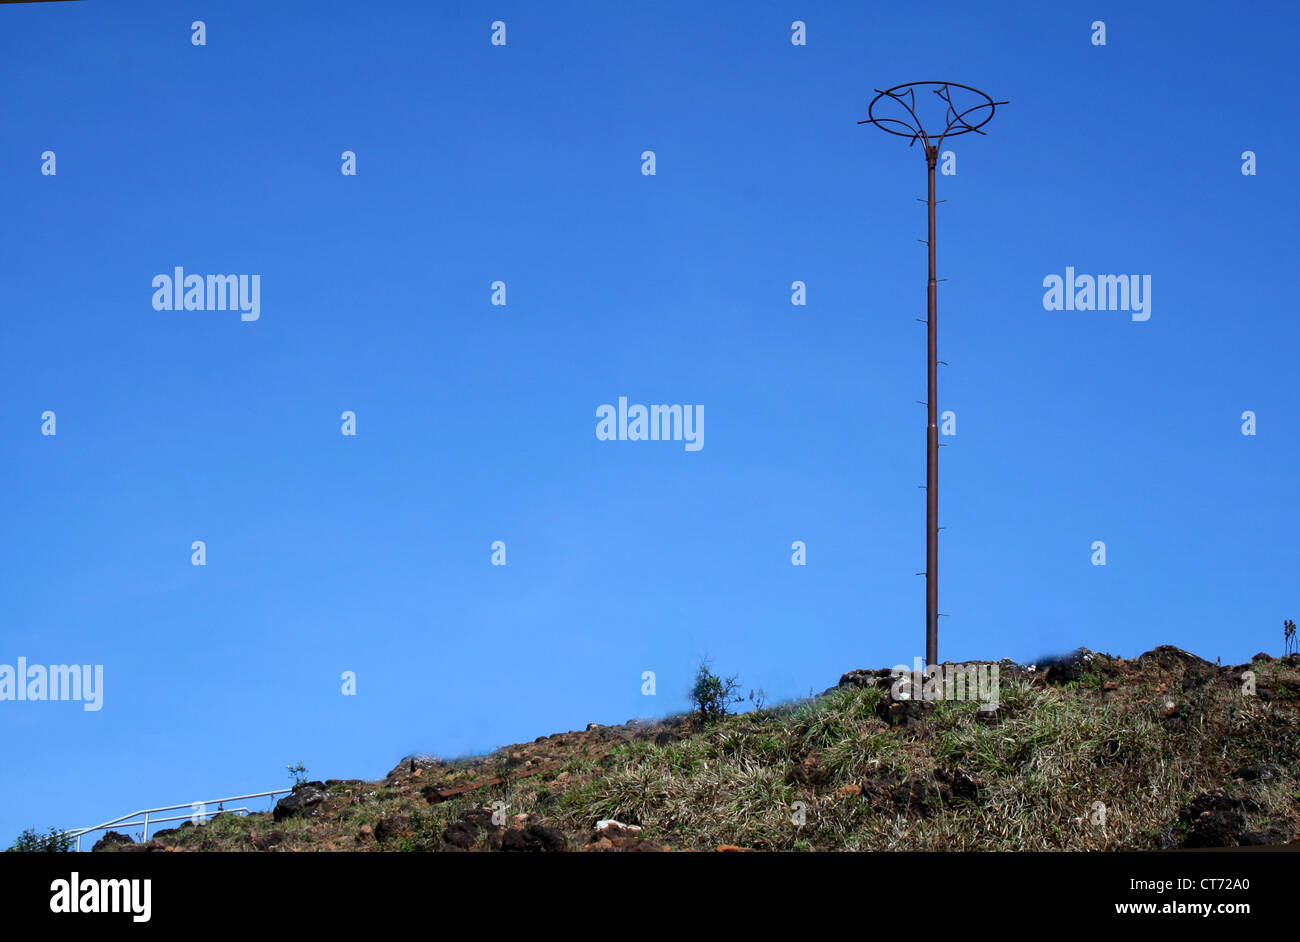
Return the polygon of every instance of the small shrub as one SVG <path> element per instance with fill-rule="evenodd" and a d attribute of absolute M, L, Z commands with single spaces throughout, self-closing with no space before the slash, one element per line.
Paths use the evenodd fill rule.
<path fill-rule="evenodd" d="M 723 679 L 711 672 L 707 660 L 700 664 L 689 696 L 698 713 L 707 723 L 727 716 L 729 705 L 743 701 L 744 697 L 737 693 L 740 686 L 738 675 Z"/>

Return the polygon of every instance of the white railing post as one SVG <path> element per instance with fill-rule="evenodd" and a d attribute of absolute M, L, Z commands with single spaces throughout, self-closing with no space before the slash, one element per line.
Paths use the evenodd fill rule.
<path fill-rule="evenodd" d="M 143 817 L 143 822 L 142 843 L 148 843 L 148 812 L 146 811 Z"/>

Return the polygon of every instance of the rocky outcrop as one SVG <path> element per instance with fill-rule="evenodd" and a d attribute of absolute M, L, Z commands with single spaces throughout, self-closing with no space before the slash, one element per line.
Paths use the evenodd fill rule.
<path fill-rule="evenodd" d="M 1077 681 L 1086 673 L 1092 670 L 1096 655 L 1087 647 L 1080 647 L 1065 655 L 1057 655 L 1041 658 L 1037 666 L 1046 670 L 1044 681 L 1050 684 L 1062 684 Z"/>
<path fill-rule="evenodd" d="M 273 820 L 278 822 L 291 817 L 314 817 L 320 809 L 321 804 L 328 798 L 324 782 L 307 782 L 295 785 L 290 794 L 279 800 L 275 806 L 273 813 Z"/>
<path fill-rule="evenodd" d="M 116 831 L 110 830 L 105 833 L 92 847 L 92 852 L 99 852 L 113 850 L 123 845 L 134 844 L 134 839 L 128 835 L 120 833 Z"/>
<path fill-rule="evenodd" d="M 537 823 L 530 823 L 521 828 L 511 828 L 502 835 L 501 850 L 509 852 L 561 852 L 569 849 L 568 837 L 560 829 Z"/>
<path fill-rule="evenodd" d="M 1170 671 L 1183 671 L 1189 668 L 1205 667 L 1213 670 L 1215 666 L 1191 653 L 1172 645 L 1161 645 L 1139 656 L 1136 660 L 1140 663 L 1153 663 L 1163 669 Z"/>

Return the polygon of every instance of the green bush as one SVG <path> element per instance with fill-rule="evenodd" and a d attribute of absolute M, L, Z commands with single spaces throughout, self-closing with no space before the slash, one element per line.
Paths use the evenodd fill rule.
<path fill-rule="evenodd" d="M 51 827 L 46 835 L 39 834 L 36 830 L 31 828 L 24 830 L 7 850 L 9 852 L 70 852 L 73 844 L 74 839 Z"/>
<path fill-rule="evenodd" d="M 712 673 L 706 660 L 700 664 L 690 694 L 690 698 L 700 716 L 708 722 L 728 716 L 728 707 L 732 704 L 743 701 L 744 697 L 736 693 L 740 686 L 738 675 L 723 679 Z"/>

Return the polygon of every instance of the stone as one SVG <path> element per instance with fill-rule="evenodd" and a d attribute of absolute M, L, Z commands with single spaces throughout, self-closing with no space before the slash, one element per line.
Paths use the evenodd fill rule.
<path fill-rule="evenodd" d="M 412 756 L 405 757 L 388 773 L 387 778 L 391 779 L 414 775 L 418 772 L 423 772 L 431 769 L 436 770 L 446 765 L 444 761 L 435 757 L 427 756 Z"/>
<path fill-rule="evenodd" d="M 375 824 L 373 832 L 375 839 L 380 843 L 388 842 L 406 833 L 410 828 L 411 819 L 409 815 L 386 815 L 379 818 Z"/>
<path fill-rule="evenodd" d="M 135 843 L 134 839 L 128 835 L 112 830 L 108 830 L 100 839 L 96 841 L 92 848 L 92 852 L 99 852 L 117 849 L 118 847 Z"/>
<path fill-rule="evenodd" d="M 1091 650 L 1085 647 L 1081 647 L 1067 654 L 1051 656 L 1040 659 L 1038 666 L 1046 669 L 1045 682 L 1051 684 L 1062 684 L 1077 681 L 1093 666 L 1095 655 Z"/>
<path fill-rule="evenodd" d="M 309 782 L 295 785 L 291 793 L 278 801 L 273 812 L 273 819 L 278 822 L 290 817 L 314 817 L 320 809 L 321 804 L 327 796 L 322 782 Z"/>
<path fill-rule="evenodd" d="M 470 809 L 463 813 L 457 821 L 453 822 L 444 830 L 443 839 L 447 844 L 460 849 L 469 849 L 485 831 L 492 836 L 501 831 L 500 827 L 492 823 L 492 812 L 484 809 Z"/>
<path fill-rule="evenodd" d="M 664 852 L 665 848 L 653 842 L 637 837 L 601 837 L 597 836 L 582 849 L 586 852 Z"/>
<path fill-rule="evenodd" d="M 892 682 L 893 672 L 887 669 L 871 670 L 856 669 L 844 673 L 839 680 L 837 687 L 842 688 L 846 687 L 867 688 L 881 686 L 881 680 Z M 883 686 L 888 687 L 888 682 Z"/>
<path fill-rule="evenodd" d="M 1172 645 L 1162 645 L 1139 656 L 1138 661 L 1153 662 L 1163 669 L 1171 671 L 1178 670 L 1184 670 L 1193 667 L 1214 669 L 1214 665 L 1184 650 Z"/>
<path fill-rule="evenodd" d="M 1187 827 L 1187 833 L 1182 846 L 1189 848 L 1220 847 L 1240 846 L 1246 832 L 1246 811 L 1258 810 L 1258 805 L 1252 799 L 1230 795 L 1221 789 L 1213 789 L 1197 796 L 1179 812 L 1178 820 Z"/>
<path fill-rule="evenodd" d="M 1282 772 L 1281 768 L 1276 765 L 1267 763 L 1242 767 L 1232 773 L 1234 778 L 1247 781 L 1270 781 L 1276 779 Z"/>
<path fill-rule="evenodd" d="M 958 769 L 951 769 L 939 768 L 934 773 L 935 779 L 950 790 L 952 797 L 973 801 L 978 801 L 981 796 L 983 788 L 983 783 L 981 779 Z"/>
<path fill-rule="evenodd" d="M 521 829 L 509 829 L 502 837 L 501 850 L 508 852 L 562 852 L 568 850 L 568 838 L 563 832 L 556 828 L 536 823 L 532 823 Z"/>
<path fill-rule="evenodd" d="M 921 732 L 925 727 L 925 720 L 935 709 L 935 703 L 931 701 L 907 699 L 894 701 L 882 698 L 875 704 L 874 712 L 890 726 Z"/>
<path fill-rule="evenodd" d="M 595 827 L 597 832 L 608 832 L 607 836 L 630 836 L 638 833 L 642 831 L 641 826 L 632 824 L 625 824 L 614 819 L 604 819 L 597 822 Z"/>

